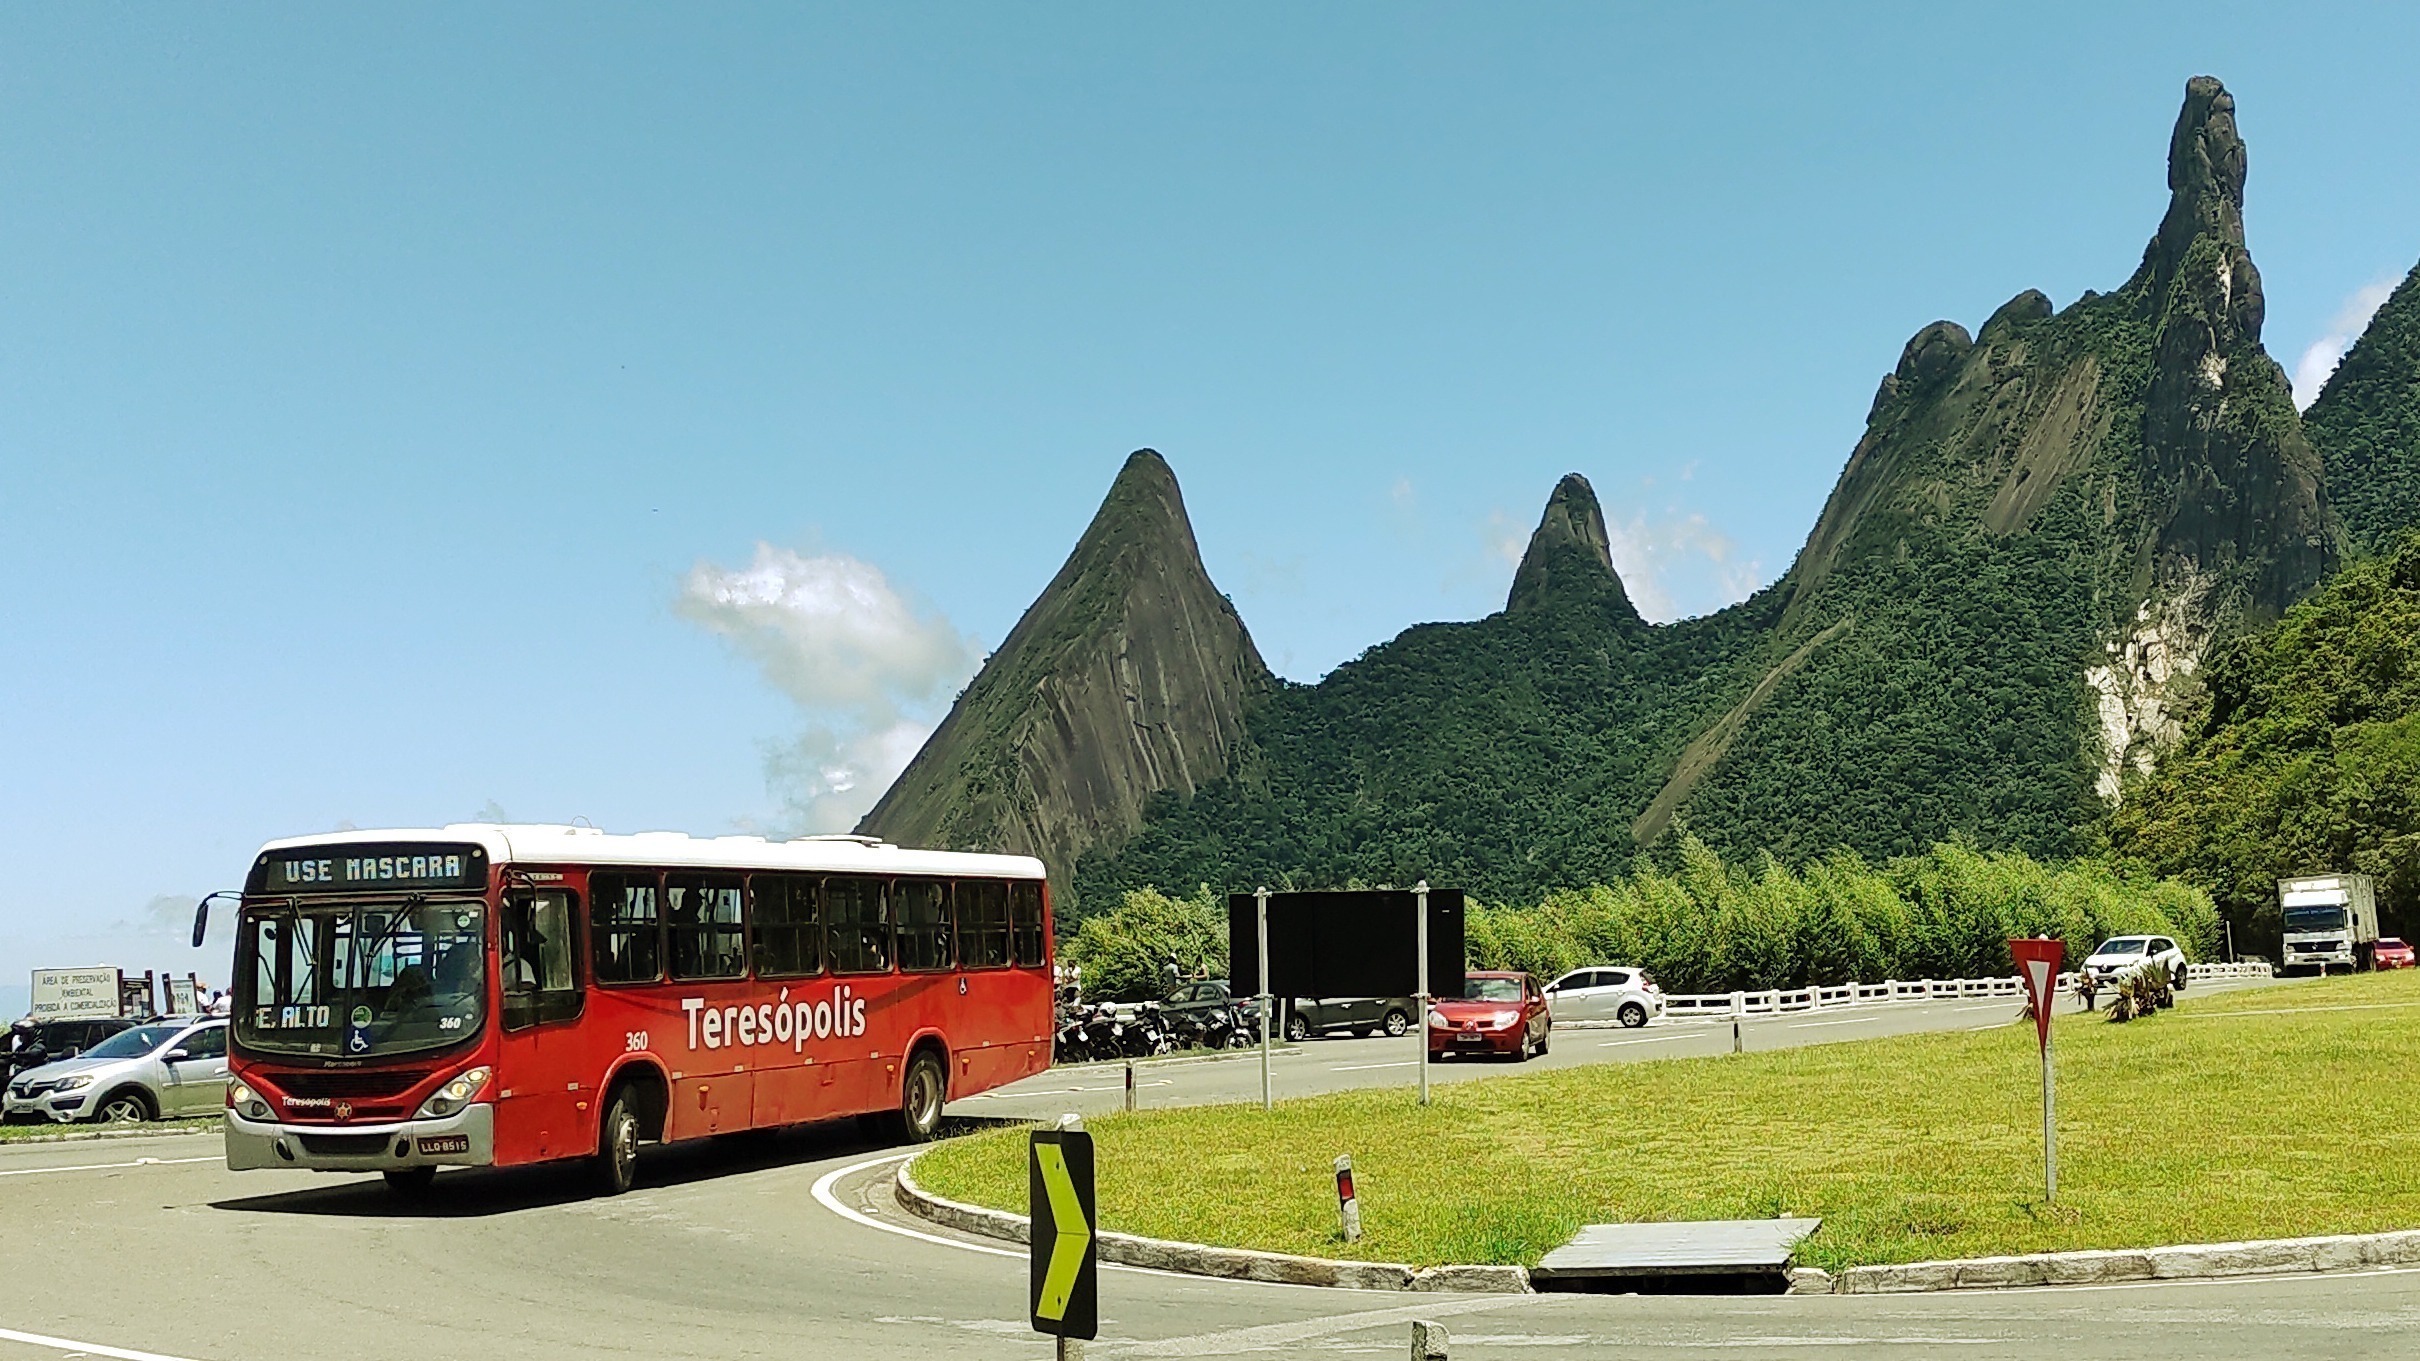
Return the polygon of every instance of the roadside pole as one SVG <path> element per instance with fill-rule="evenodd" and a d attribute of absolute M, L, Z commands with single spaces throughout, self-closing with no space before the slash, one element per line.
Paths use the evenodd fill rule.
<path fill-rule="evenodd" d="M 2057 979 L 2064 952 L 2063 942 L 2049 938 L 2011 939 L 2008 944 L 2036 1019 L 2042 1070 L 2042 1099 L 2046 1206 L 2055 1204 L 2057 1177 L 2055 1149 L 2055 1097 L 2052 1056 L 2051 1022 L 2056 993 Z"/>
<path fill-rule="evenodd" d="M 1271 1051 L 1274 1022 L 1273 1000 L 1269 985 L 1268 908 L 1269 890 L 1265 886 L 1255 889 L 1256 908 L 1259 998 L 1261 1015 L 1261 1082 L 1264 1110 L 1273 1110 L 1271 1074 Z"/>
<path fill-rule="evenodd" d="M 1418 1102 L 1424 1107 L 1430 1104 L 1429 1048 L 1430 1044 L 1430 1010 L 1433 999 L 1430 990 L 1429 930 L 1428 903 L 1429 887 L 1423 877 L 1415 886 L 1418 987 L 1416 998 L 1418 1016 L 1414 1027 L 1418 1045 Z"/>

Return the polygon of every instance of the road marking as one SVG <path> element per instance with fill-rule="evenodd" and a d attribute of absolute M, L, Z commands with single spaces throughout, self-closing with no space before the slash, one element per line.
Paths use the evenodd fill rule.
<path fill-rule="evenodd" d="M 1418 1060 L 1338 1066 L 1329 1069 L 1330 1072 L 1340 1072 L 1361 1071 L 1416 1066 Z"/>
<path fill-rule="evenodd" d="M 1790 1023 L 1786 1028 L 1796 1029 L 1801 1028 L 1815 1028 L 1862 1023 L 1882 1019 L 1875 1016 L 1861 1016 L 1827 1021 Z"/>
<path fill-rule="evenodd" d="M 1461 1300 L 1434 1299 L 1420 1304 L 1332 1316 L 1293 1323 L 1272 1324 L 1147 1341 L 1092 1343 L 1085 1349 L 1115 1356 L 1168 1357 L 1230 1356 L 1242 1352 L 1288 1350 L 1313 1340 L 1413 1321 L 1503 1309 L 1535 1302 L 1535 1295 L 1502 1294 Z M 1301 1288 L 1329 1290 L 1336 1287 L 1310 1286 Z"/>
<path fill-rule="evenodd" d="M 1074 1087 L 1062 1089 L 1028 1090 L 1009 1090 L 1003 1089 L 974 1094 L 958 1100 L 995 1099 L 1008 1099 L 1075 1094 L 1124 1091 L 1125 1087 L 1122 1082 L 1114 1085 Z M 1161 1079 L 1149 1082 L 1137 1082 L 1136 1088 L 1173 1086 L 1172 1080 Z"/>
<path fill-rule="evenodd" d="M 0 1341 L 13 1342 L 31 1346 L 112 1359 L 112 1361 L 193 1361 L 187 1358 L 110 1346 L 0 1328 Z"/>
<path fill-rule="evenodd" d="M 223 1161 L 223 1154 L 204 1157 L 176 1159 L 140 1158 L 128 1162 L 0 1170 L 0 1177 L 77 1172 L 96 1170 L 114 1170 L 157 1165 L 175 1165 Z"/>
<path fill-rule="evenodd" d="M 1635 1039 L 1598 1042 L 1598 1047 L 1613 1047 L 1690 1038 L 1690 1035 L 1682 1033 L 1672 1033 Z"/>

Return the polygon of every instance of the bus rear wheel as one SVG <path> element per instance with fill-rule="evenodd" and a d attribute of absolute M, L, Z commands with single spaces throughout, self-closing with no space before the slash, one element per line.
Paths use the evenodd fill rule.
<path fill-rule="evenodd" d="M 629 1191 L 635 1183 L 640 1123 L 634 1095 L 629 1087 L 618 1088 L 601 1122 L 598 1149 L 592 1160 L 592 1182 L 602 1195 L 618 1195 Z"/>
<path fill-rule="evenodd" d="M 893 1122 L 893 1132 L 907 1143 L 929 1142 L 938 1130 L 946 1100 L 947 1068 L 938 1054 L 928 1049 L 918 1052 L 911 1060 L 902 1081 L 901 1106 Z"/>

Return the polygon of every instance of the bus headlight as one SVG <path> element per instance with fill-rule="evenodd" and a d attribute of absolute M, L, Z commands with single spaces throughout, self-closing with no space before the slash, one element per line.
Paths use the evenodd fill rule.
<path fill-rule="evenodd" d="M 443 1118 L 458 1113 L 478 1096 L 491 1077 L 491 1069 L 483 1066 L 467 1070 L 442 1086 L 424 1102 L 416 1118 Z"/>
<path fill-rule="evenodd" d="M 246 1084 L 239 1081 L 231 1084 L 228 1091 L 228 1105 L 247 1118 L 257 1120 L 271 1119 L 271 1112 L 265 1100 Z"/>

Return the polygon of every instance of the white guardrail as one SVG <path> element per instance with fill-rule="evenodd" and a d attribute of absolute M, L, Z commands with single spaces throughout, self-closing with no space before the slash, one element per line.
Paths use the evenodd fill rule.
<path fill-rule="evenodd" d="M 1665 1014 L 1672 1018 L 1770 1014 L 1840 1007 L 1965 998 L 2022 998 L 2023 988 L 2018 976 L 1994 978 L 1900 981 L 1714 994 L 1666 994 Z M 2274 972 L 2269 964 L 2189 964 L 2189 981 L 2230 978 L 2269 978 Z M 2076 975 L 2071 972 L 2059 975 L 2054 988 L 2060 993 L 2073 993 Z"/>

